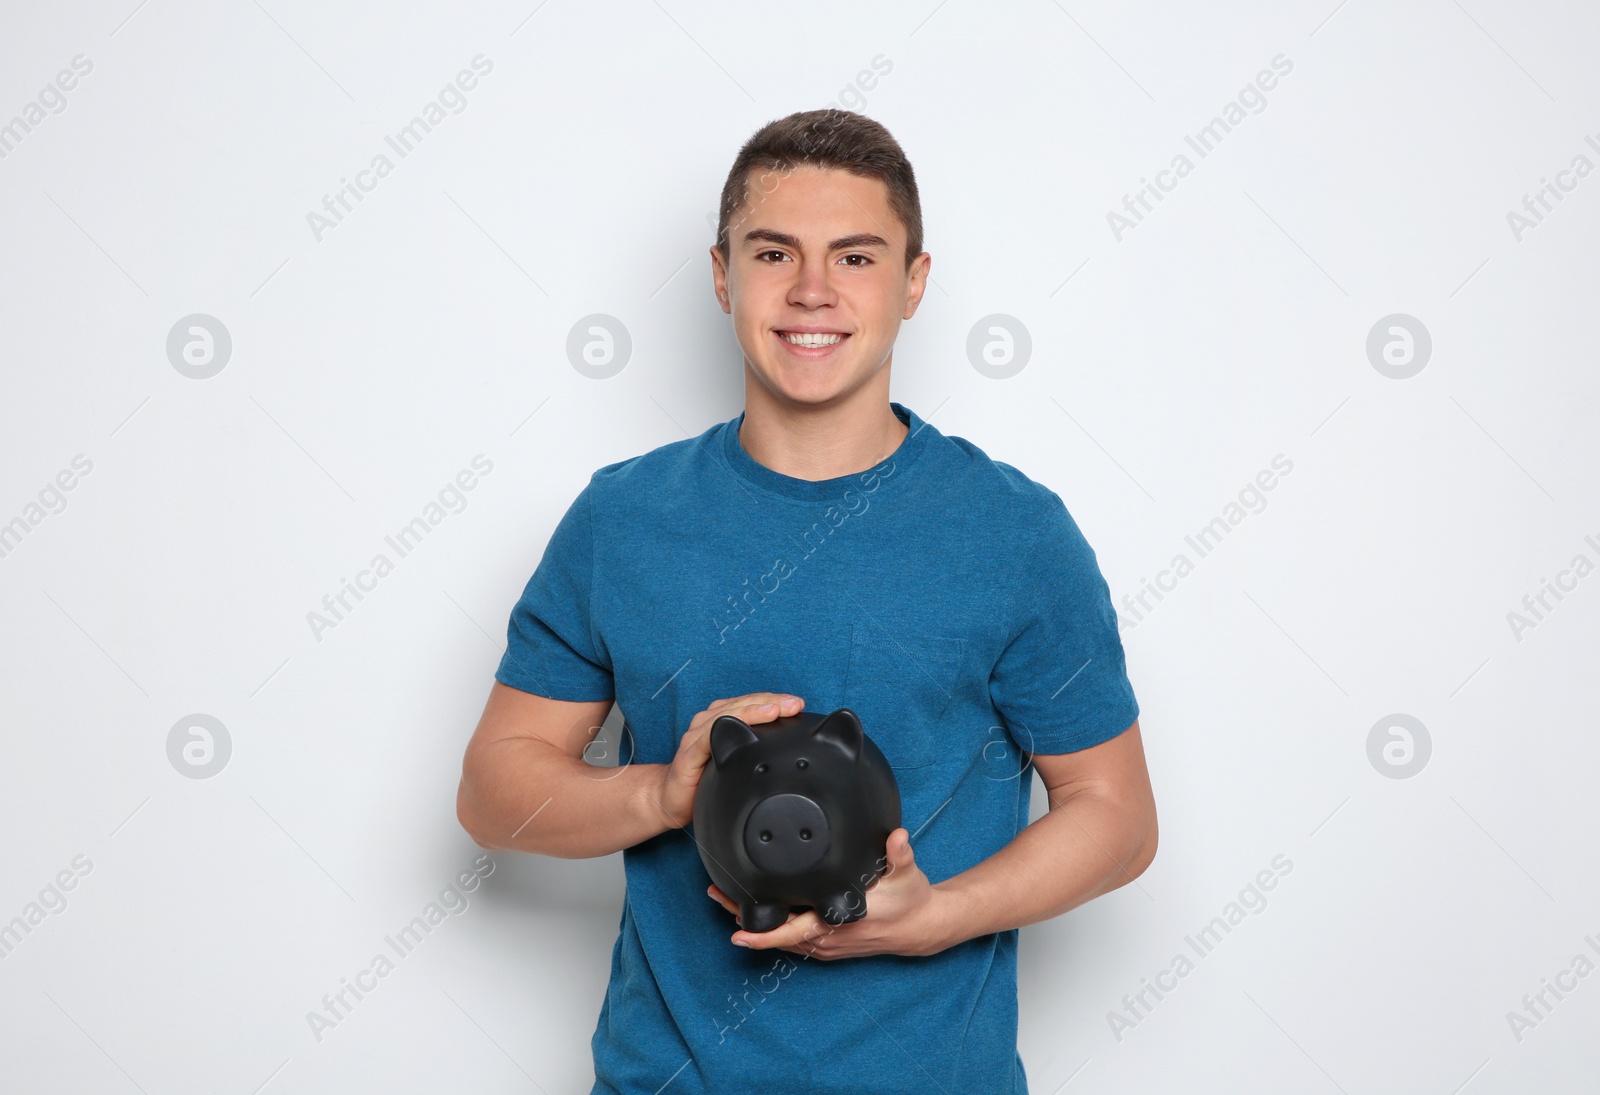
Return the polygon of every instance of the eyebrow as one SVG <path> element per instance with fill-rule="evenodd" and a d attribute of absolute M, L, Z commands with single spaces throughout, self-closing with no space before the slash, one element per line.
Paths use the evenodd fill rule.
<path fill-rule="evenodd" d="M 832 240 L 827 247 L 829 251 L 860 248 L 880 248 L 887 251 L 889 247 L 888 242 L 878 235 L 871 233 L 860 233 Z M 768 229 L 756 228 L 747 233 L 744 238 L 746 243 L 763 241 L 789 247 L 796 250 L 802 250 L 801 242 L 798 238 L 790 234 Z"/>

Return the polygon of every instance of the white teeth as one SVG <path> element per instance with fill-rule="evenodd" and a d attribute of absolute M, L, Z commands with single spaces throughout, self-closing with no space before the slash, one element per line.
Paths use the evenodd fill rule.
<path fill-rule="evenodd" d="M 840 334 L 804 333 L 786 333 L 781 333 L 781 337 L 792 344 L 804 347 L 821 347 L 835 344 L 842 340 L 844 336 Z"/>

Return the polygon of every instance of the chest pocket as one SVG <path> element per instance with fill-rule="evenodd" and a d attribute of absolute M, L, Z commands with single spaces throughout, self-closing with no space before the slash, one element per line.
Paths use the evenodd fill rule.
<path fill-rule="evenodd" d="M 895 769 L 916 768 L 932 764 L 956 745 L 939 732 L 939 725 L 952 701 L 963 654 L 964 641 L 959 637 L 893 634 L 867 620 L 854 624 L 845 690 L 846 704 L 858 714 L 864 729 Z"/>

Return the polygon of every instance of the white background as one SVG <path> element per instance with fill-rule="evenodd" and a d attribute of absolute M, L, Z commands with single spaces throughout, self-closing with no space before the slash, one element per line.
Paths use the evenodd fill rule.
<path fill-rule="evenodd" d="M 1159 805 L 1162 848 L 1139 882 L 1022 934 L 1020 1047 L 1034 1092 L 1506 1092 L 1590 1090 L 1599 1067 L 1600 977 L 1588 976 L 1518 1041 L 1506 1016 L 1600 938 L 1594 699 L 1600 577 L 1589 575 L 1519 636 L 1506 617 L 1581 554 L 1600 564 L 1595 295 L 1600 178 L 1586 178 L 1519 240 L 1506 215 L 1600 137 L 1600 12 L 1579 3 L 1008 4 L 746 5 L 637 0 L 349 8 L 290 0 L 6 5 L 0 19 L 0 122 L 20 113 L 80 53 L 94 68 L 0 160 L 0 520 L 28 526 L 0 563 L 0 924 L 19 916 L 81 855 L 68 901 L 0 960 L 0 1087 L 49 1092 L 583 1092 L 623 889 L 620 857 L 568 862 L 502 852 L 488 881 L 319 1042 L 306 1020 L 480 854 L 453 817 L 461 756 L 503 647 L 505 619 L 556 522 L 594 468 L 699 432 L 742 408 L 738 348 L 709 288 L 709 215 L 739 143 L 784 113 L 842 102 L 880 119 L 902 141 L 920 180 L 934 285 L 897 346 L 892 397 L 1060 492 L 1089 539 L 1120 606 L 1281 453 L 1294 471 L 1124 637 Z M 481 452 L 494 471 L 335 627 L 316 636 L 307 618 Z M 306 219 L 480 53 L 494 70 L 320 241 Z M 1245 921 L 1119 1041 L 1107 1019 L 1280 854 L 1293 868 Z M 617 317 L 634 341 L 622 373 L 594 381 L 569 364 L 567 331 L 591 312 Z M 195 312 L 225 324 L 233 353 L 214 378 L 187 379 L 167 359 L 168 331 Z M 1433 355 L 1409 380 L 1382 376 L 1365 351 L 1372 325 L 1397 312 L 1426 325 Z M 996 312 L 1028 329 L 1033 356 L 1014 378 L 989 379 L 966 356 L 968 331 Z M 188 778 L 167 757 L 169 731 L 196 712 L 222 721 L 233 752 L 211 779 Z M 1422 721 L 1432 754 L 1418 775 L 1391 779 L 1368 759 L 1368 733 L 1396 712 Z M 1294 68 L 1204 160 L 1184 145 L 1280 53 Z M 1106 213 L 1185 150 L 1195 170 L 1118 241 Z M 56 513 L 27 508 L 79 454 L 92 464 Z M 864 90 L 855 82 L 879 55 L 893 67 Z"/>

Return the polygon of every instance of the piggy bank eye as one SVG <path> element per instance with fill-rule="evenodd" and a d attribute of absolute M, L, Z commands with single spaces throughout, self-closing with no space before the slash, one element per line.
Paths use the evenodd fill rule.
<path fill-rule="evenodd" d="M 755 772 L 760 773 L 765 773 L 768 769 L 768 763 L 763 762 L 756 765 Z"/>
<path fill-rule="evenodd" d="M 796 760 L 796 767 L 802 769 L 808 767 L 808 761 L 803 758 Z"/>

